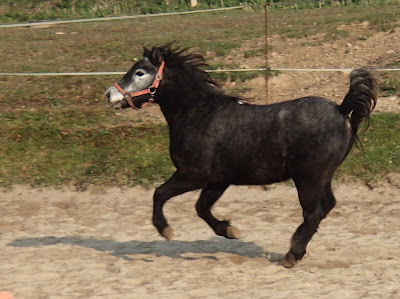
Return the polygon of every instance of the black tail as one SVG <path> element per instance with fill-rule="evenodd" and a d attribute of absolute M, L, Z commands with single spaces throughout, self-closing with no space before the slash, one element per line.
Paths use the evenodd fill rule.
<path fill-rule="evenodd" d="M 359 124 L 364 120 L 368 121 L 367 122 L 367 128 L 369 124 L 369 116 L 373 109 L 375 108 L 377 100 L 377 95 L 375 89 L 376 85 L 376 81 L 373 77 L 365 68 L 353 70 L 350 75 L 350 89 L 339 108 L 340 112 L 344 115 L 349 115 L 352 126 L 353 131 L 356 136 Z"/>

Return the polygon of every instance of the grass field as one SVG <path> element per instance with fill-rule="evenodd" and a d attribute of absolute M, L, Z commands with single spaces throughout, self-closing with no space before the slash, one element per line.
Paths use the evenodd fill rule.
<path fill-rule="evenodd" d="M 164 124 L 144 124 L 118 117 L 104 104 L 102 97 L 103 91 L 117 79 L 109 76 L 90 77 L 2 77 L 0 83 L 0 123 L 0 186 L 11 186 L 15 184 L 30 184 L 36 186 L 54 186 L 69 184 L 82 188 L 91 184 L 122 185 L 150 184 L 161 181 L 173 172 L 173 167 L 169 159 L 167 129 Z M 246 42 L 264 36 L 264 12 L 255 10 L 239 10 L 228 12 L 95 23 L 60 25 L 42 29 L 22 28 L 0 29 L 0 50 L 3 58 L 0 62 L 1 72 L 123 71 L 129 69 L 134 60 L 141 56 L 142 45 L 152 45 L 174 40 L 185 46 L 193 47 L 207 57 L 212 68 L 220 67 L 235 68 L 235 60 L 221 64 L 218 58 L 226 55 Z M 327 32 L 326 38 L 337 39 L 345 38 L 347 34 L 334 29 L 337 25 L 368 20 L 372 24 L 369 29 L 376 32 L 389 30 L 400 13 L 399 4 L 386 4 L 377 6 L 337 7 L 327 7 L 323 9 L 306 10 L 277 10 L 270 13 L 270 33 L 292 38 L 314 35 L 322 31 Z M 378 179 L 390 172 L 400 172 L 400 151 L 398 137 L 400 133 L 400 115 L 391 113 L 381 113 L 373 116 L 371 127 L 367 132 L 360 134 L 365 150 L 354 149 L 340 170 L 338 175 L 357 178 L 368 181 Z M 397 93 L 399 87 L 398 78 L 387 77 L 387 94 Z M 264 51 L 261 46 L 247 53 L 248 58 Z M 218 80 L 225 80 L 226 76 L 221 76 Z"/>
<path fill-rule="evenodd" d="M 171 175 L 174 169 L 169 159 L 168 146 L 168 130 L 165 124 L 147 125 L 120 124 L 113 127 L 107 127 L 103 125 L 112 118 L 112 112 L 106 113 L 72 110 L 61 113 L 50 113 L 43 108 L 33 112 L 13 112 L 0 114 L 1 122 L 5 124 L 0 131 L 2 141 L 0 145 L 1 164 L 0 186 L 10 186 L 14 184 L 30 184 L 34 186 L 53 186 L 71 184 L 82 190 L 90 184 L 107 185 L 149 185 L 155 182 L 159 182 Z M 380 179 L 390 172 L 400 172 L 400 145 L 398 141 L 400 134 L 400 114 L 381 113 L 373 116 L 371 126 L 368 131 L 360 134 L 364 150 L 355 147 L 338 172 L 339 176 L 346 176 L 360 179 L 368 182 Z"/>

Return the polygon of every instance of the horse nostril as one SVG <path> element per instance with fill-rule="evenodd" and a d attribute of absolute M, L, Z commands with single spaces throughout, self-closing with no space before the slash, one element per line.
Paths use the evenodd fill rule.
<path fill-rule="evenodd" d="M 107 101 L 110 101 L 110 97 L 111 95 L 109 91 L 107 91 L 104 96 Z"/>

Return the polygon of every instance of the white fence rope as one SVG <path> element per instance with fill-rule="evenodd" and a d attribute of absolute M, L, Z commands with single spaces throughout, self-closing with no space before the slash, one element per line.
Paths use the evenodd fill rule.
<path fill-rule="evenodd" d="M 22 73 L 4 72 L 0 72 L 0 76 L 91 76 L 114 75 L 123 75 L 127 72 L 121 72 L 115 71 L 117 72 L 66 72 L 62 73 L 56 72 L 32 73 L 20 72 Z M 308 68 L 310 69 L 302 68 L 271 68 L 270 71 L 291 72 L 350 72 L 354 69 L 348 68 L 331 68 L 327 69 L 321 68 Z M 236 72 L 247 72 L 266 71 L 266 68 L 249 68 L 245 69 L 224 69 L 210 70 L 206 70 L 206 72 L 213 73 Z M 368 68 L 372 71 L 383 72 L 400 72 L 400 68 L 393 68 L 389 69 L 385 68 Z"/>
<path fill-rule="evenodd" d="M 6 24 L 0 25 L 0 30 L 1 28 L 22 27 L 30 27 L 48 25 L 53 25 L 69 23 L 93 22 L 103 21 L 118 20 L 132 19 L 152 17 L 166 16 L 179 15 L 191 14 L 208 12 L 223 11 L 227 10 L 242 9 L 247 7 L 245 6 L 236 6 L 234 7 L 229 7 L 212 9 L 196 10 L 192 11 L 176 12 L 166 13 L 137 15 L 116 17 L 92 18 L 88 19 L 68 20 L 47 21 L 43 22 L 20 23 L 16 24 Z"/>
<path fill-rule="evenodd" d="M 293 71 L 294 72 L 350 72 L 355 69 L 351 68 L 273 68 L 270 70 L 280 71 L 285 72 L 285 71 L 289 72 Z M 400 71 L 400 68 L 367 68 L 368 70 L 373 71 L 383 72 Z"/>

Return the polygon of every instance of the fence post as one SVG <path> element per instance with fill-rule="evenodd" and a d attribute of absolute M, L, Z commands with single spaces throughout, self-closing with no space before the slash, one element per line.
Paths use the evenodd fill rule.
<path fill-rule="evenodd" d="M 266 89 L 266 103 L 267 105 L 269 101 L 268 98 L 268 3 L 266 3 L 265 8 L 265 55 L 266 71 L 265 75 Z"/>

